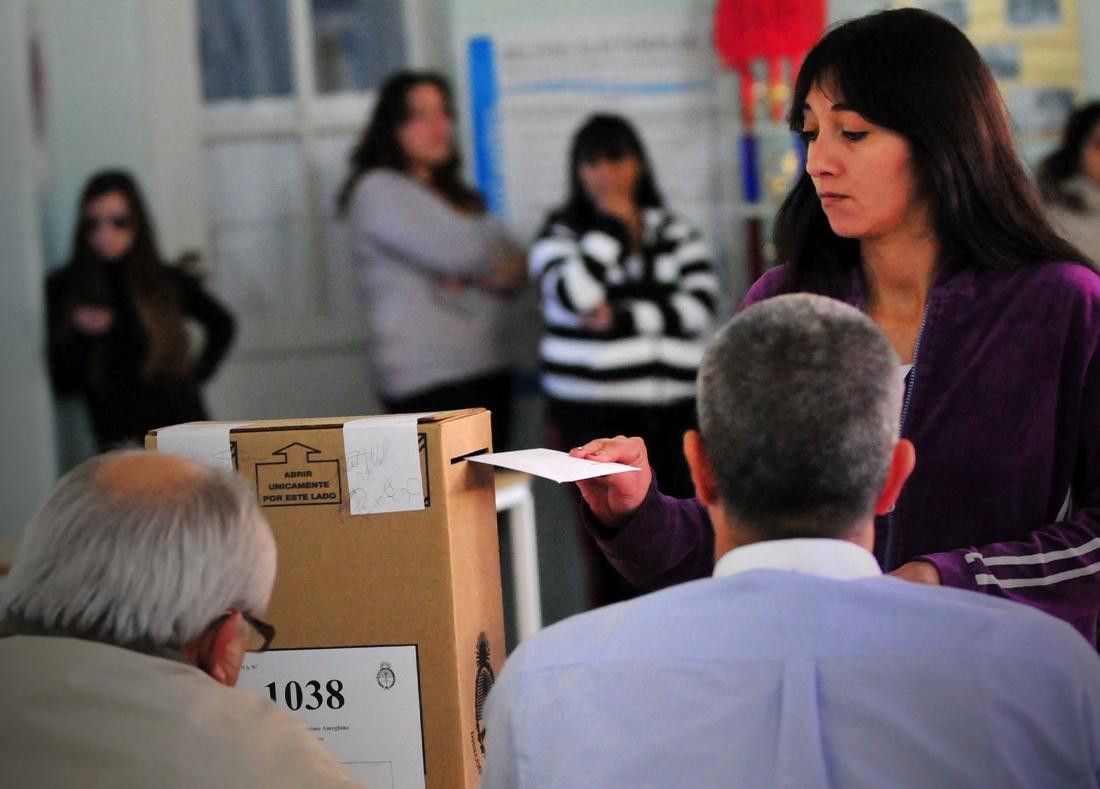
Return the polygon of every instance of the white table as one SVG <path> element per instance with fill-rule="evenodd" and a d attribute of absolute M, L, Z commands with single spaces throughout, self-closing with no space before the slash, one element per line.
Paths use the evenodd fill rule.
<path fill-rule="evenodd" d="M 521 642 L 542 628 L 541 602 L 534 500 L 531 486 L 532 476 L 523 473 L 498 469 L 495 476 L 496 508 L 498 513 L 507 513 L 511 550 L 511 560 L 518 634 Z"/>

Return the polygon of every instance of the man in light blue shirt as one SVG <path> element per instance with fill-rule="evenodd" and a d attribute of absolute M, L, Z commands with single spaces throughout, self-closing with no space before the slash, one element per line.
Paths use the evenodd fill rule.
<path fill-rule="evenodd" d="M 805 294 L 777 297 L 744 310 L 718 333 L 708 350 L 697 383 L 700 431 L 685 436 L 685 451 L 700 498 L 708 508 L 724 553 L 712 577 L 566 620 L 533 637 L 510 658 L 488 701 L 488 750 L 482 787 L 1040 787 L 1100 787 L 1100 659 L 1071 627 L 1034 609 L 967 591 L 922 585 L 882 576 L 873 555 L 873 515 L 890 510 L 915 462 L 913 445 L 897 438 L 902 385 L 891 345 L 868 318 L 841 303 Z"/>

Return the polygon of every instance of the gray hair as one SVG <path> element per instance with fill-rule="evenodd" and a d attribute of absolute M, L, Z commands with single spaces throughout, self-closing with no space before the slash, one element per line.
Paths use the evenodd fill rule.
<path fill-rule="evenodd" d="M 105 466 L 128 456 L 147 454 L 142 449 L 111 452 L 84 462 L 61 479 L 31 521 L 3 590 L 2 617 L 16 627 L 58 635 L 74 636 L 147 651 L 177 649 L 198 637 L 217 617 L 231 609 L 262 612 L 269 601 L 275 574 L 276 550 L 271 529 L 246 481 L 236 474 L 195 464 L 196 473 L 180 480 L 177 489 L 166 492 L 113 490 L 99 478 Z"/>
<path fill-rule="evenodd" d="M 898 437 L 902 386 L 896 371 L 899 360 L 886 338 L 871 320 L 849 305 L 821 296 L 794 294 L 771 298 L 741 311 L 716 334 L 706 352 L 697 380 L 699 423 L 725 512 L 760 539 L 799 537 L 844 537 L 873 511 Z"/>

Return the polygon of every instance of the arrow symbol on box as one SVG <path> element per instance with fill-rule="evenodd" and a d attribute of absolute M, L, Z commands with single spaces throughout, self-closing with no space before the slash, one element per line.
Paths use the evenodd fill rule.
<path fill-rule="evenodd" d="M 284 457 L 282 463 L 292 462 L 305 463 L 314 462 L 309 459 L 314 455 L 320 454 L 321 450 L 310 447 L 299 442 L 294 442 L 273 452 L 272 455 Z"/>
<path fill-rule="evenodd" d="M 340 470 L 340 462 L 336 459 L 320 459 L 315 457 L 323 451 L 296 441 L 270 453 L 279 459 L 255 463 L 256 492 L 264 508 L 343 505 L 343 485 Z M 298 478 L 308 478 L 308 484 L 302 485 Z"/>

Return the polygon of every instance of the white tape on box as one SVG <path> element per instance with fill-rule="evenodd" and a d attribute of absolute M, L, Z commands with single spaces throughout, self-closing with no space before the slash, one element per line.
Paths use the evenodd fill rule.
<path fill-rule="evenodd" d="M 204 463 L 228 470 L 234 470 L 234 466 L 230 438 L 231 429 L 244 423 L 197 423 L 195 424 L 183 424 L 159 429 L 156 434 L 158 451 L 179 455 Z"/>
<path fill-rule="evenodd" d="M 424 494 L 417 433 L 417 414 L 362 418 L 346 422 L 343 427 L 347 484 L 351 514 L 372 514 L 418 510 L 424 510 Z"/>

